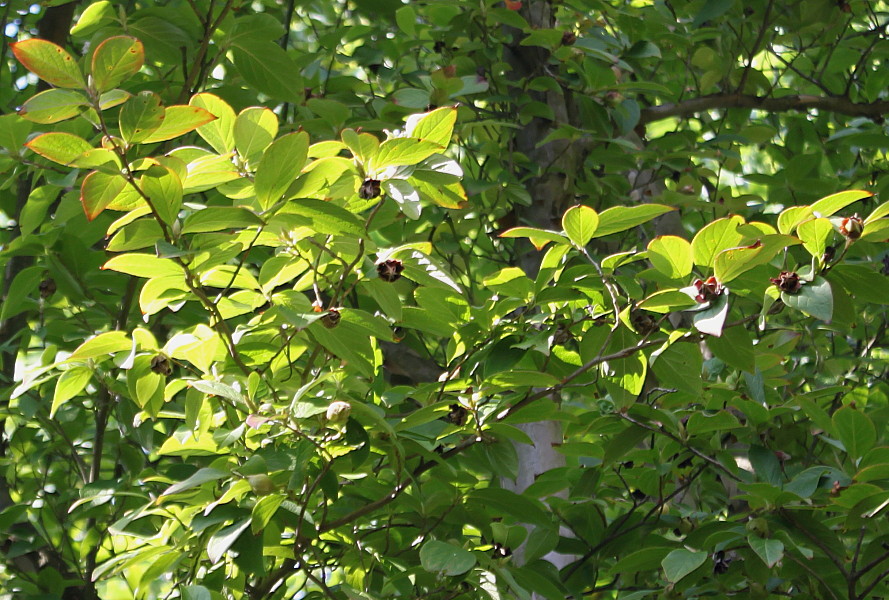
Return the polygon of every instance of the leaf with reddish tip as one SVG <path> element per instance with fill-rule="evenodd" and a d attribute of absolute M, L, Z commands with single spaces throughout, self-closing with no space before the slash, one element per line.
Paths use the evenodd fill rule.
<path fill-rule="evenodd" d="M 14 55 L 26 68 L 48 83 L 56 87 L 66 88 L 85 89 L 86 85 L 83 75 L 74 58 L 63 48 L 51 42 L 40 39 L 30 39 L 11 44 Z"/>
<path fill-rule="evenodd" d="M 94 171 L 85 178 L 82 183 L 80 200 L 86 216 L 88 220 L 92 221 L 122 192 L 126 185 L 126 181 L 122 176 L 105 174 Z"/>
<path fill-rule="evenodd" d="M 73 91 L 58 89 L 50 89 L 39 93 L 27 100 L 17 112 L 24 118 L 30 121 L 43 124 L 51 124 L 66 120 L 79 114 L 84 107 L 88 106 L 88 100 L 83 94 Z"/>
<path fill-rule="evenodd" d="M 25 145 L 34 152 L 54 162 L 67 166 L 84 153 L 94 148 L 84 139 L 72 134 L 59 132 L 49 132 L 37 136 Z"/>
<path fill-rule="evenodd" d="M 205 109 L 196 106 L 182 105 L 166 106 L 163 122 L 147 139 L 142 140 L 143 143 L 152 143 L 169 140 L 189 132 L 218 118 Z"/>
<path fill-rule="evenodd" d="M 144 48 L 142 42 L 131 36 L 116 36 L 104 40 L 94 51 L 91 64 L 93 80 L 98 91 L 103 92 L 115 88 L 124 80 L 140 70 L 144 62 Z"/>

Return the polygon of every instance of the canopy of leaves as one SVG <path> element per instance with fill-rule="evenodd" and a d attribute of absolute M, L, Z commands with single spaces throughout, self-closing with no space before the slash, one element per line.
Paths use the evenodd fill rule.
<path fill-rule="evenodd" d="M 881 0 L 516 1 L 230 0 L 4 3 L 0 96 L 0 258 L 5 272 L 0 331 L 0 599 L 491 599 L 784 597 L 864 600 L 889 596 L 889 386 L 886 382 L 889 212 L 885 129 L 889 6 Z M 528 454 L 553 453 L 556 466 L 534 472 Z M 555 438 L 542 438 L 530 424 L 548 423 Z"/>

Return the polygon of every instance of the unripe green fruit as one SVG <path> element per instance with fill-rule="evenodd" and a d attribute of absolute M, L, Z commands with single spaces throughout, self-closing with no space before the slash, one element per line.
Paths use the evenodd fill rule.
<path fill-rule="evenodd" d="M 265 474 L 256 474 L 247 476 L 247 479 L 254 493 L 260 496 L 264 496 L 273 493 L 277 487 L 269 476 Z"/>
<path fill-rule="evenodd" d="M 746 525 L 746 530 L 753 535 L 764 538 L 769 536 L 769 526 L 767 521 L 763 517 L 758 517 L 749 520 Z"/>
<path fill-rule="evenodd" d="M 342 401 L 333 401 L 328 407 L 326 413 L 326 418 L 329 424 L 338 424 L 345 423 L 349 418 L 351 411 L 351 406 L 348 402 Z"/>

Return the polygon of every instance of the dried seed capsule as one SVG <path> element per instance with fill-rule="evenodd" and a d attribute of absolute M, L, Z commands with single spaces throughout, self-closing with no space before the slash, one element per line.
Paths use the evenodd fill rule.
<path fill-rule="evenodd" d="M 55 282 L 52 278 L 48 278 L 40 282 L 39 287 L 39 293 L 41 298 L 45 300 L 50 298 L 57 290 L 57 286 Z"/>
<path fill-rule="evenodd" d="M 390 283 L 399 279 L 404 269 L 402 261 L 394 259 L 389 259 L 377 264 L 377 272 L 382 280 Z"/>
<path fill-rule="evenodd" d="M 361 185 L 358 190 L 358 194 L 360 198 L 365 200 L 372 199 L 379 197 L 381 193 L 381 181 L 374 179 L 366 179 Z"/>
<path fill-rule="evenodd" d="M 339 311 L 335 309 L 331 309 L 321 318 L 321 322 L 326 328 L 331 329 L 335 328 L 339 323 L 341 319 L 341 315 Z"/>
<path fill-rule="evenodd" d="M 779 288 L 783 292 L 790 294 L 795 294 L 799 292 L 802 286 L 802 282 L 798 274 L 793 272 L 782 271 L 777 278 L 770 278 L 770 282 Z"/>
<path fill-rule="evenodd" d="M 165 354 L 157 354 L 151 359 L 150 366 L 151 371 L 159 375 L 166 376 L 170 375 L 172 372 L 172 362 Z"/>

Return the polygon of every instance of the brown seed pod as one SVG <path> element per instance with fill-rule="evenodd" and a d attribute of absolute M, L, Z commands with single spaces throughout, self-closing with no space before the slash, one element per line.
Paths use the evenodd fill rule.
<path fill-rule="evenodd" d="M 377 264 L 377 272 L 382 280 L 390 283 L 399 279 L 404 269 L 402 261 L 394 259 L 389 259 Z"/>
<path fill-rule="evenodd" d="M 320 319 L 323 326 L 329 329 L 335 328 L 339 323 L 341 319 L 341 315 L 339 311 L 335 309 L 329 309 L 327 313 Z"/>
<path fill-rule="evenodd" d="M 640 310 L 635 310 L 631 312 L 630 321 L 634 329 L 641 335 L 648 335 L 657 331 L 659 328 L 657 321 L 648 313 Z"/>
<path fill-rule="evenodd" d="M 365 200 L 377 198 L 381 195 L 381 181 L 374 179 L 366 179 L 361 185 L 358 190 L 358 194 L 360 198 Z"/>
<path fill-rule="evenodd" d="M 574 44 L 577 39 L 577 35 L 572 31 L 568 30 L 563 33 L 561 40 L 561 45 L 565 46 L 569 46 Z"/>
<path fill-rule="evenodd" d="M 695 280 L 693 284 L 698 293 L 695 297 L 695 300 L 699 303 L 709 302 L 719 296 L 723 292 L 723 287 L 721 283 L 719 283 L 715 277 L 711 276 L 706 280 Z"/>
<path fill-rule="evenodd" d="M 464 407 L 459 404 L 455 403 L 450 405 L 449 406 L 449 412 L 444 418 L 446 422 L 459 426 L 461 426 L 465 424 L 468 412 Z"/>
<path fill-rule="evenodd" d="M 150 367 L 151 371 L 162 376 L 167 376 L 171 374 L 173 369 L 171 360 L 165 355 L 160 353 L 151 358 Z"/>
<path fill-rule="evenodd" d="M 770 278 L 770 282 L 780 289 L 783 292 L 790 294 L 795 294 L 799 292 L 802 286 L 802 281 L 797 273 L 793 272 L 782 271 L 777 278 Z"/>
<path fill-rule="evenodd" d="M 40 282 L 39 287 L 39 294 L 41 298 L 45 300 L 50 298 L 56 292 L 57 288 L 55 281 L 51 278 L 47 278 Z"/>

